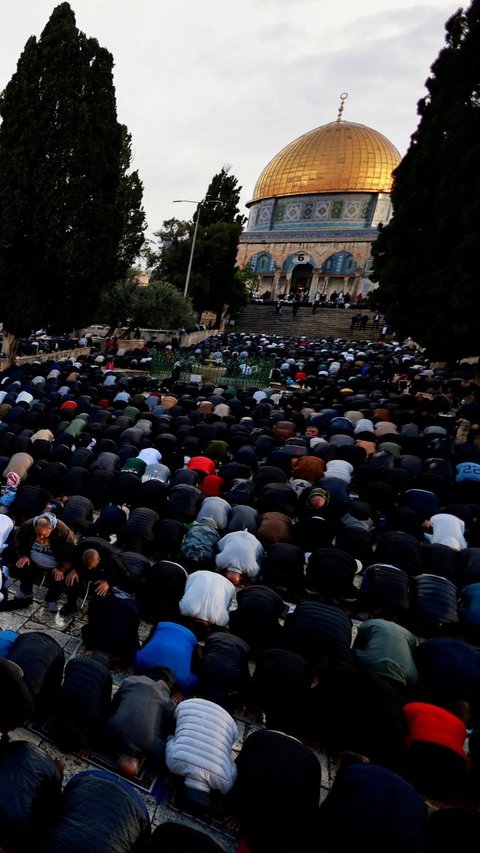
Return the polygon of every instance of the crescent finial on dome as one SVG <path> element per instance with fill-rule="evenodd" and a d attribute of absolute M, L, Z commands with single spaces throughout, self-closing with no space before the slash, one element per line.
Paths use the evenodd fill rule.
<path fill-rule="evenodd" d="M 347 98 L 348 98 L 348 92 L 344 92 L 340 94 L 340 103 L 337 116 L 337 122 L 340 122 L 342 120 L 342 116 L 344 109 L 344 103 Z"/>

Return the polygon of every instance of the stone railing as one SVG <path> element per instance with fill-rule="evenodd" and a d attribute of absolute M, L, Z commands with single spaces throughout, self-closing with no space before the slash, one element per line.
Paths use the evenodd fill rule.
<path fill-rule="evenodd" d="M 47 353 L 29 354 L 31 355 L 20 356 L 15 359 L 17 366 L 35 361 L 42 363 L 48 361 L 56 361 L 64 359 L 70 359 L 74 361 L 80 357 L 90 355 L 91 347 L 82 347 L 71 349 Z M 6 362 L 0 361 L 0 369 L 2 372 L 8 369 L 8 366 Z"/>

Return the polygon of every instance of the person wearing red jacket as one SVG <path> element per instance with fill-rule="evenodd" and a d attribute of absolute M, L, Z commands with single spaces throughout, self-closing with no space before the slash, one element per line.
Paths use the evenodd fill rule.
<path fill-rule="evenodd" d="M 458 701 L 450 705 L 449 709 L 424 702 L 410 702 L 403 707 L 403 714 L 407 729 L 407 743 L 409 755 L 409 774 L 413 785 L 425 796 L 444 801 L 452 800 L 465 795 L 468 782 L 470 765 L 465 746 L 468 734 L 467 725 L 470 719 L 470 707 L 468 702 Z"/>

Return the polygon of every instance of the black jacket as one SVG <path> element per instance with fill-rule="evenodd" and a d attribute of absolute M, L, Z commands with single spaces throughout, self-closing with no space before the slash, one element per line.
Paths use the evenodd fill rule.
<path fill-rule="evenodd" d="M 83 537 L 73 550 L 71 558 L 71 567 L 78 573 L 80 580 L 86 582 L 90 581 L 95 582 L 99 580 L 105 580 L 109 583 L 110 587 L 121 583 L 125 578 L 129 578 L 129 573 L 120 556 L 110 544 L 101 538 L 95 537 Z M 93 569 L 86 569 L 83 563 L 83 555 L 88 549 L 93 549 L 98 551 L 100 558 L 100 562 L 97 568 Z"/>
<path fill-rule="evenodd" d="M 155 530 L 159 520 L 159 516 L 154 510 L 144 507 L 136 507 L 131 513 L 129 519 L 120 531 L 118 541 L 122 548 L 129 551 L 134 551 L 147 554 L 152 548 L 155 536 Z"/>
<path fill-rule="evenodd" d="M 34 701 L 21 672 L 6 659 L 0 657 L 0 694 L 2 698 L 0 705 L 0 732 L 6 733 L 33 720 L 35 710 Z"/>
<path fill-rule="evenodd" d="M 284 629 L 283 640 L 285 647 L 301 655 L 315 666 L 327 660 L 352 660 L 351 650 L 352 622 L 345 612 L 338 607 L 320 602 L 303 602 L 296 607 L 295 611 L 287 616 Z"/>
<path fill-rule="evenodd" d="M 105 666 L 98 661 L 85 658 L 74 658 L 67 663 L 64 680 L 54 707 L 54 721 L 56 736 L 63 750 L 74 751 L 95 746 L 99 735 L 108 717 L 112 687 L 112 676 Z"/>
<path fill-rule="evenodd" d="M 124 853 L 144 849 L 150 836 L 150 826 L 148 813 L 140 797 L 128 783 L 115 779 L 101 771 L 85 771 L 71 778 L 64 789 L 59 813 L 54 826 L 37 844 L 38 853 L 63 853 L 67 850 L 73 853 L 85 853 L 89 851 L 113 850 L 117 853 Z"/>
<path fill-rule="evenodd" d="M 279 645 L 282 631 L 279 620 L 285 610 L 285 603 L 278 594 L 266 586 L 258 585 L 241 589 L 237 595 L 238 608 L 230 612 L 230 632 L 242 638 L 250 647 L 254 654 L 267 648 L 271 648 Z"/>
<path fill-rule="evenodd" d="M 0 844 L 13 851 L 28 850 L 34 849 L 38 836 L 44 833 L 53 821 L 61 800 L 62 780 L 57 764 L 42 750 L 30 743 L 22 741 L 15 741 L 7 745 L 0 761 L 0 798 L 1 806 L 0 829 Z"/>
<path fill-rule="evenodd" d="M 245 837 L 254 851 L 286 853 L 302 843 L 302 833 L 306 831 L 318 808 L 321 779 L 321 768 L 315 754 L 300 742 L 280 732 L 261 730 L 251 733 L 246 740 L 236 761 L 238 776 L 234 791 L 237 797 Z"/>
<path fill-rule="evenodd" d="M 222 693 L 229 691 L 244 691 L 249 681 L 249 671 L 248 667 L 249 655 L 249 648 L 246 642 L 239 637 L 223 632 L 214 632 L 206 639 L 199 665 L 201 683 L 209 692 L 213 691 Z"/>
<path fill-rule="evenodd" d="M 45 633 L 33 631 L 20 634 L 15 641 L 9 652 L 8 659 L 18 665 L 23 672 L 25 683 L 29 690 L 35 705 L 36 717 L 40 719 L 50 712 L 62 680 L 65 659 L 63 650 L 54 639 Z"/>
<path fill-rule="evenodd" d="M 102 596 L 92 596 L 88 612 L 88 623 L 81 628 L 83 642 L 87 649 L 104 652 L 113 658 L 120 659 L 126 666 L 130 665 L 139 644 L 138 633 L 140 620 L 139 611 L 135 601 L 127 599 L 118 598 L 114 595 Z"/>

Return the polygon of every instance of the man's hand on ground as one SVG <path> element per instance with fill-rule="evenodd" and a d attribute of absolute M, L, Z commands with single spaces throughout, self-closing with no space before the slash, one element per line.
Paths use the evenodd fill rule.
<path fill-rule="evenodd" d="M 95 582 L 95 586 L 96 594 L 103 597 L 104 596 L 108 593 L 109 589 L 109 585 L 107 581 L 103 580 L 99 580 Z"/>

